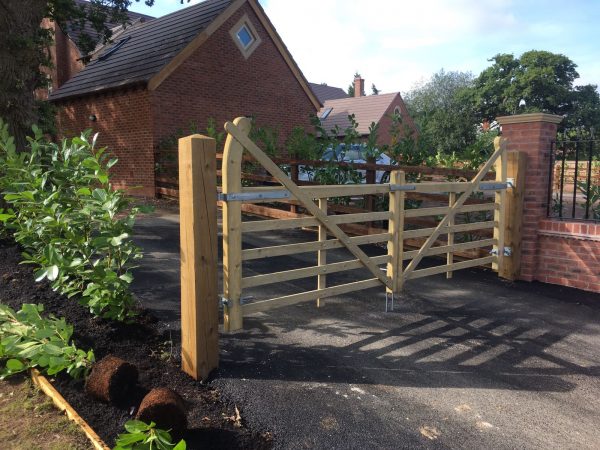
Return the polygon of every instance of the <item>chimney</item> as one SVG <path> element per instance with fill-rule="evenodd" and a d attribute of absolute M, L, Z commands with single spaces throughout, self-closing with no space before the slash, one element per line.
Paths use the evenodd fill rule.
<path fill-rule="evenodd" d="M 364 87 L 364 79 L 362 79 L 360 75 L 356 75 L 354 81 L 354 97 L 358 97 L 365 96 Z"/>

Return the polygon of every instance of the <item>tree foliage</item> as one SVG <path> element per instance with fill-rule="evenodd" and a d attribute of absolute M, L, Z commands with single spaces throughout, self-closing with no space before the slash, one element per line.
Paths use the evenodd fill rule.
<path fill-rule="evenodd" d="M 429 81 L 418 86 L 408 93 L 404 98 L 410 113 L 419 130 L 420 137 L 434 152 L 449 153 L 458 149 L 464 148 L 475 141 L 477 130 L 477 119 L 472 104 L 468 100 L 468 93 L 473 84 L 473 75 L 468 72 L 459 72 L 453 71 L 447 72 L 442 69 L 433 75 Z"/>
<path fill-rule="evenodd" d="M 478 119 L 491 121 L 499 116 L 531 112 L 545 112 L 565 116 L 564 127 L 582 126 L 589 127 L 599 125 L 600 113 L 600 99 L 596 85 L 574 86 L 574 82 L 579 76 L 574 62 L 565 55 L 544 51 L 532 50 L 524 53 L 518 58 L 511 54 L 498 54 L 491 59 L 492 65 L 484 70 L 475 80 L 470 93 L 470 98 L 474 105 Z"/>
<path fill-rule="evenodd" d="M 40 123 L 40 115 L 47 110 L 47 105 L 35 98 L 35 90 L 48 87 L 48 72 L 51 67 L 50 48 L 54 39 L 52 30 L 41 26 L 44 17 L 54 22 L 63 30 L 79 30 L 78 46 L 84 55 L 94 49 L 98 41 L 109 42 L 112 32 L 108 24 L 125 24 L 128 19 L 127 12 L 132 3 L 142 1 L 148 6 L 152 6 L 155 0 L 89 0 L 89 4 L 84 6 L 72 0 L 0 0 L 0 63 L 2 67 L 0 74 L 0 116 L 7 120 L 12 134 L 16 137 L 17 145 L 21 150 L 26 144 L 25 137 L 33 124 Z M 94 32 L 94 37 L 82 30 L 87 23 Z"/>

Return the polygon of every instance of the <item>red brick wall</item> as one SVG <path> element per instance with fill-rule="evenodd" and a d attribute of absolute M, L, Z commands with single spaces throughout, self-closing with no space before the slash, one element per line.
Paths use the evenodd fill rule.
<path fill-rule="evenodd" d="M 547 191 L 549 176 L 549 161 L 551 141 L 555 138 L 557 127 L 555 123 L 540 121 L 523 123 L 502 124 L 502 136 L 508 139 L 508 150 L 521 151 L 527 153 L 527 174 L 525 186 L 522 228 L 522 242 L 521 279 L 529 281 L 536 279 L 537 255 L 538 242 L 537 238 L 540 220 L 546 216 L 547 210 Z"/>
<path fill-rule="evenodd" d="M 53 67 L 50 69 L 43 69 L 52 78 L 52 88 L 56 89 L 85 67 L 82 62 L 78 60 L 81 55 L 75 43 L 52 21 L 48 19 L 43 19 L 41 26 L 54 31 L 54 44 L 50 48 L 50 54 Z M 47 89 L 41 89 L 36 92 L 37 97 L 41 99 L 46 99 L 48 95 Z"/>
<path fill-rule="evenodd" d="M 556 116 L 532 114 L 497 118 L 502 127 L 502 134 L 508 141 L 508 149 L 524 152 L 527 156 L 527 171 L 525 183 L 522 230 L 522 251 L 520 279 L 528 281 L 536 280 L 549 283 L 573 287 L 600 293 L 600 225 L 582 222 L 553 220 L 547 218 L 548 187 L 550 172 L 550 161 L 551 141 L 556 138 L 557 122 L 560 118 Z M 520 123 L 509 123 L 516 121 Z"/>
<path fill-rule="evenodd" d="M 412 118 L 411 117 L 405 104 L 400 95 L 398 95 L 390 105 L 383 117 L 379 122 L 378 144 L 383 145 L 389 145 L 391 141 L 391 136 L 389 131 L 392 124 L 392 118 L 396 106 L 400 108 L 402 120 L 402 128 L 407 127 L 415 132 L 415 137 L 417 137 L 417 129 Z"/>
<path fill-rule="evenodd" d="M 280 143 L 284 142 L 295 125 L 311 130 L 309 116 L 316 113 L 315 108 L 249 5 L 245 4 L 231 17 L 172 74 L 152 93 L 156 143 L 179 128 L 187 131 L 190 120 L 194 122 L 203 130 L 209 118 L 214 118 L 221 130 L 224 123 L 238 116 L 254 116 L 257 126 L 266 126 L 279 130 Z M 230 29 L 236 24 L 243 14 L 247 14 L 262 41 L 249 57 L 245 59 L 229 34 Z"/>
<path fill-rule="evenodd" d="M 73 136 L 88 128 L 100 133 L 98 141 L 99 146 L 107 146 L 110 152 L 118 158 L 119 162 L 112 170 L 114 187 L 127 188 L 133 195 L 154 197 L 154 161 L 152 127 L 152 118 L 149 94 L 145 89 L 129 89 L 71 100 L 58 103 L 59 109 L 57 124 L 62 136 Z M 98 119 L 94 122 L 88 118 L 93 114 Z"/>
<path fill-rule="evenodd" d="M 538 250 L 538 265 L 535 278 L 539 281 L 567 286 L 600 293 L 600 224 L 596 224 L 577 222 L 569 222 L 547 219 L 540 222 Z"/>

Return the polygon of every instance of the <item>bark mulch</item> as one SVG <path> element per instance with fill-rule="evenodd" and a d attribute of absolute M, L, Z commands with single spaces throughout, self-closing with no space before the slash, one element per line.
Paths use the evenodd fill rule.
<path fill-rule="evenodd" d="M 247 429 L 239 419 L 236 406 L 208 384 L 199 383 L 179 370 L 180 355 L 171 349 L 180 347 L 171 341 L 178 337 L 159 332 L 159 319 L 142 310 L 133 324 L 122 324 L 95 318 L 74 299 L 69 299 L 51 290 L 47 283 L 35 283 L 30 266 L 18 265 L 21 260 L 21 249 L 12 242 L 0 239 L 0 301 L 18 310 L 23 303 L 42 303 L 46 313 L 65 318 L 74 328 L 74 340 L 77 346 L 85 350 L 93 348 L 97 361 L 111 353 L 137 366 L 139 373 L 138 387 L 115 405 L 105 404 L 85 394 L 83 380 L 74 381 L 67 376 L 58 376 L 50 379 L 57 389 L 109 446 L 113 446 L 117 434 L 122 432 L 125 421 L 135 418 L 136 410 L 144 396 L 153 388 L 166 387 L 178 392 L 186 403 L 188 410 L 188 430 L 183 436 L 190 449 L 267 449 L 272 447 L 272 438 L 269 432 L 258 432 Z"/>

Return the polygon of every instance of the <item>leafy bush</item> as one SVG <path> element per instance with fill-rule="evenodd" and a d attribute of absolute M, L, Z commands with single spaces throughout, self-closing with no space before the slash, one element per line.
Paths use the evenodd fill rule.
<path fill-rule="evenodd" d="M 109 319 L 124 320 L 133 315 L 134 300 L 128 287 L 133 279 L 131 272 L 133 262 L 141 257 L 141 253 L 130 239 L 135 217 L 141 208 L 131 208 L 123 192 L 111 188 L 108 169 L 116 164 L 117 159 L 109 159 L 104 149 L 95 149 L 96 136 L 90 139 L 89 131 L 78 137 L 63 140 L 60 144 L 45 141 L 39 130 L 34 127 L 34 137 L 29 139 L 29 152 L 17 153 L 5 125 L 0 122 L 0 184 L 4 199 L 14 211 L 10 215 L 5 213 L 0 217 L 13 234 L 15 240 L 23 246 L 25 262 L 36 267 L 36 281 L 47 279 L 54 289 L 70 297 L 78 295 L 81 303 L 89 308 L 92 313 Z"/>
<path fill-rule="evenodd" d="M 157 429 L 155 423 L 146 424 L 145 422 L 134 420 L 129 420 L 124 426 L 127 432 L 123 433 L 118 436 L 114 450 L 148 450 L 152 449 L 161 450 L 186 450 L 186 444 L 184 440 L 180 440 L 177 444 L 172 443 L 172 438 L 168 431 Z"/>
<path fill-rule="evenodd" d="M 67 324 L 64 318 L 60 319 L 53 316 L 42 318 L 40 314 L 43 310 L 43 305 L 24 304 L 20 311 L 16 312 L 7 305 L 0 304 L 0 359 L 7 359 L 5 368 L 0 371 L 0 379 L 37 366 L 51 376 L 65 370 L 71 377 L 78 378 L 87 374 L 94 360 L 94 355 L 91 350 L 87 352 L 77 348 L 70 340 L 73 332 L 73 327 Z"/>

